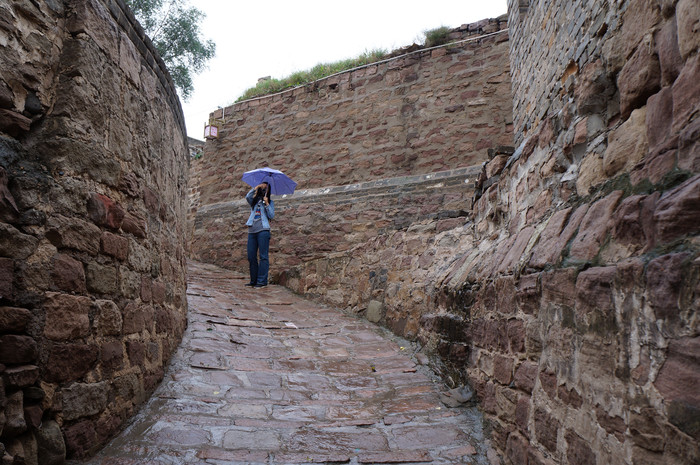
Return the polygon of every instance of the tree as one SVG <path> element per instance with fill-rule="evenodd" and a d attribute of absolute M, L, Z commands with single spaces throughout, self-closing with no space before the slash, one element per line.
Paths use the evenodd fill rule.
<path fill-rule="evenodd" d="M 216 47 L 213 41 L 204 39 L 200 33 L 199 25 L 205 14 L 196 8 L 187 5 L 187 0 L 125 0 L 132 10 L 156 48 L 167 67 L 176 86 L 185 101 L 189 98 L 193 90 L 192 76 L 202 71 L 206 65 L 207 61 L 214 56 Z"/>

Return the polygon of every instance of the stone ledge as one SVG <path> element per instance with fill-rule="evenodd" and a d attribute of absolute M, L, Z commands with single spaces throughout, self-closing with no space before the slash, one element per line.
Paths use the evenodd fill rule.
<path fill-rule="evenodd" d="M 374 195 L 389 195 L 423 188 L 427 189 L 466 184 L 472 190 L 482 167 L 477 165 L 469 167 L 420 175 L 407 176 L 383 179 L 354 184 L 311 189 L 299 190 L 292 195 L 276 196 L 274 199 L 276 203 L 316 202 L 321 198 L 331 198 L 327 201 L 340 201 L 348 197 L 364 197 Z M 197 217 L 222 215 L 228 212 L 235 211 L 247 204 L 243 198 L 233 201 L 223 202 L 200 207 L 197 213 Z"/>

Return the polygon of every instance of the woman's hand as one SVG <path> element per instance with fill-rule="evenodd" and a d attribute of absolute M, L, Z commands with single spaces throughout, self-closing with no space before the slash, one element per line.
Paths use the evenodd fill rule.
<path fill-rule="evenodd" d="M 269 206 L 269 199 L 268 197 L 264 197 L 263 199 L 265 206 Z"/>

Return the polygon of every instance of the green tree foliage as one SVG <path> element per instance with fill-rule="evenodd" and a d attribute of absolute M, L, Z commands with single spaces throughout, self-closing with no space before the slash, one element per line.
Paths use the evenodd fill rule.
<path fill-rule="evenodd" d="M 166 65 L 176 86 L 185 100 L 191 96 L 193 89 L 192 77 L 204 69 L 208 60 L 214 56 L 216 47 L 213 41 L 204 39 L 201 35 L 199 24 L 206 15 L 201 11 L 188 5 L 186 0 L 126 0 L 149 37 L 158 51 Z"/>

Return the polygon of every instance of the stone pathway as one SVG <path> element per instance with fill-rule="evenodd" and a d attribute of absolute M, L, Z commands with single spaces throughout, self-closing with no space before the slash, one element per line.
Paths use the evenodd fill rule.
<path fill-rule="evenodd" d="M 161 385 L 128 428 L 87 464 L 99 465 L 156 464 L 297 464 L 320 463 L 376 464 L 394 463 L 487 464 L 487 443 L 483 434 L 481 416 L 475 408 L 449 408 L 440 401 L 440 392 L 446 389 L 411 359 L 409 347 L 400 345 L 381 329 L 359 318 L 304 300 L 278 285 L 256 290 L 244 287 L 245 277 L 212 266 L 194 263 L 189 265 L 189 327 Z"/>

